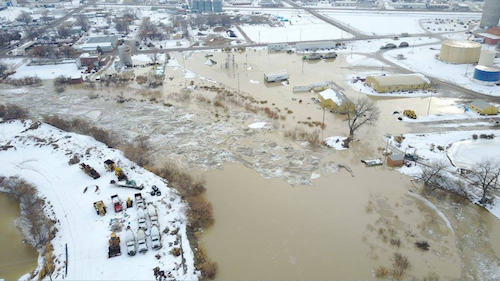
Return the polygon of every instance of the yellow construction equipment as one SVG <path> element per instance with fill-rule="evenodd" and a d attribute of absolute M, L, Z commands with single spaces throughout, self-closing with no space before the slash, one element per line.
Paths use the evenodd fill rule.
<path fill-rule="evenodd" d="M 403 113 L 403 115 L 409 118 L 413 119 L 417 119 L 417 115 L 416 115 L 415 111 L 411 110 L 404 110 Z"/>
<path fill-rule="evenodd" d="M 102 200 L 99 201 L 93 203 L 95 208 L 98 215 L 103 216 L 106 214 L 106 208 Z"/>
<path fill-rule="evenodd" d="M 129 196 L 126 202 L 127 208 L 129 208 L 133 207 L 133 202 Z"/>
<path fill-rule="evenodd" d="M 110 258 L 121 255 L 120 240 L 120 239 L 114 232 L 112 233 L 111 233 L 109 241 L 108 256 Z"/>
<path fill-rule="evenodd" d="M 116 167 L 115 170 L 115 175 L 117 176 L 118 180 L 118 181 L 127 180 L 127 177 L 123 171 L 120 167 Z"/>

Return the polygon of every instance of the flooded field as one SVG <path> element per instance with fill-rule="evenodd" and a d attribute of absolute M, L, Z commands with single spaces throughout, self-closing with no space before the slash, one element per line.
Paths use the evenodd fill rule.
<path fill-rule="evenodd" d="M 354 177 L 343 169 L 337 174 L 315 180 L 313 186 L 291 186 L 278 179 L 265 180 L 252 171 L 240 165 L 225 165 L 223 169 L 207 172 L 208 188 L 207 196 L 214 206 L 216 225 L 203 234 L 203 242 L 212 258 L 219 263 L 219 273 L 217 277 L 221 279 L 327 279 L 334 277 L 341 279 L 370 279 L 374 277 L 373 270 L 380 266 L 391 267 L 393 252 L 400 252 L 407 256 L 412 264 L 411 275 L 421 279 L 431 272 L 448 279 L 460 278 L 460 259 L 455 239 L 443 220 L 438 222 L 431 230 L 420 229 L 418 225 L 427 223 L 427 214 L 434 212 L 417 200 L 407 195 L 411 188 L 410 179 L 396 172 L 382 168 L 366 168 L 356 163 L 349 163 L 354 173 Z M 377 234 L 378 229 L 388 227 L 394 230 L 396 239 L 402 239 L 401 247 L 393 246 Z M 427 239 L 436 248 L 426 253 L 418 251 L 413 244 L 416 239 Z M 428 230 L 437 235 L 427 235 Z M 408 236 L 409 231 L 414 237 Z"/>
<path fill-rule="evenodd" d="M 101 128 L 119 133 L 122 140 L 133 141 L 136 136 L 149 136 L 156 160 L 173 160 L 181 163 L 189 169 L 200 170 L 207 176 L 207 196 L 214 208 L 216 224 L 204 232 L 201 238 L 209 256 L 219 264 L 217 279 L 373 279 L 375 270 L 381 266 L 391 269 L 393 253 L 402 253 L 412 263 L 406 277 L 424 278 L 437 276 L 448 279 L 488 277 L 479 273 L 483 267 L 471 253 L 480 246 L 481 261 L 491 265 L 488 272 L 497 266 L 500 247 L 499 220 L 475 206 L 457 207 L 447 201 L 430 202 L 416 195 L 419 191 L 410 178 L 385 167 L 365 168 L 359 160 L 381 156 L 379 148 L 384 145 L 382 136 L 387 133 L 400 134 L 412 131 L 418 133 L 419 126 L 408 127 L 392 112 L 413 109 L 419 115 L 461 112 L 455 105 L 459 100 L 445 95 L 433 97 L 429 108 L 429 98 L 393 98 L 371 97 L 382 111 L 377 126 L 364 128 L 355 135 L 362 141 L 354 143 L 348 151 L 336 151 L 322 147 L 313 148 L 305 143 L 284 138 L 283 131 L 299 126 L 300 121 L 322 121 L 323 113 L 311 99 L 318 95 L 311 93 L 293 94 L 292 87 L 333 80 L 336 88 L 352 99 L 365 96 L 348 87 L 344 77 L 359 70 L 351 68 L 342 56 L 335 61 L 305 62 L 303 75 L 301 57 L 297 55 L 277 54 L 269 55 L 263 50 L 235 54 L 235 67 L 227 69 L 221 67 L 228 55 L 221 53 L 210 53 L 218 64 L 211 67 L 205 64 L 205 53 L 193 53 L 185 57 L 186 68 L 194 73 L 183 73 L 182 69 L 168 67 L 164 87 L 155 94 L 141 92 L 138 85 L 107 87 L 98 84 L 97 88 L 69 87 L 65 93 L 55 94 L 50 83 L 34 89 L 5 89 L 0 95 L 7 101 L 25 106 L 36 116 L 55 113 L 67 118 L 82 118 Z M 287 118 L 272 120 L 262 114 L 251 112 L 228 102 L 219 108 L 213 104 L 215 93 L 197 88 L 189 92 L 183 101 L 170 97 L 192 82 L 196 86 L 226 85 L 233 90 L 248 93 L 262 104 L 279 110 Z M 347 136 L 347 128 L 344 116 L 326 112 L 325 117 L 326 128 L 321 132 L 321 138 L 332 136 Z M 289 85 L 263 83 L 263 73 L 287 70 L 292 78 Z M 327 170 L 330 163 L 343 164 L 351 168 L 354 176 L 342 167 L 338 173 Z M 423 252 L 415 247 L 415 242 L 424 240 L 430 243 L 430 251 Z M 266 122 L 266 128 L 249 130 L 248 125 L 255 122 Z M 181 54 L 171 54 L 182 64 Z M 127 101 L 117 102 L 122 92 Z M 473 230 L 468 221 L 478 222 Z M 463 207 L 467 212 L 458 212 Z"/>
<path fill-rule="evenodd" d="M 37 261 L 38 253 L 32 248 L 22 242 L 23 238 L 19 230 L 14 225 L 14 221 L 19 215 L 20 210 L 18 202 L 14 199 L 10 198 L 4 193 L 0 192 L 0 214 L 1 212 L 0 221 L 0 279 L 11 280 L 16 280 L 37 267 Z"/>

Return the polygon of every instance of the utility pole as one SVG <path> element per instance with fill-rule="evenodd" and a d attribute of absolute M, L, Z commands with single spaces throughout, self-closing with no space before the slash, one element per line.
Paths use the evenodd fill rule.
<path fill-rule="evenodd" d="M 467 77 L 468 72 L 468 68 L 469 64 L 466 64 L 466 70 L 464 76 Z"/>
<path fill-rule="evenodd" d="M 260 30 L 259 33 L 259 37 L 258 42 L 260 45 Z"/>
<path fill-rule="evenodd" d="M 323 121 L 322 122 L 324 126 L 325 124 L 325 106 L 323 106 Z"/>
<path fill-rule="evenodd" d="M 353 56 L 353 45 L 351 45 L 351 60 Z"/>
<path fill-rule="evenodd" d="M 304 73 L 304 60 L 305 59 L 301 58 L 302 62 L 302 76 Z"/>
<path fill-rule="evenodd" d="M 390 136 L 388 135 L 386 135 L 387 142 L 385 152 L 384 150 L 385 157 L 385 161 L 384 161 L 387 166 L 387 162 L 388 150 L 389 140 Z"/>
<path fill-rule="evenodd" d="M 240 92 L 240 81 L 239 76 L 240 78 L 240 73 L 237 74 L 238 84 L 238 95 Z"/>
<path fill-rule="evenodd" d="M 245 66 L 248 67 L 248 54 L 244 55 L 246 56 L 246 61 Z"/>
<path fill-rule="evenodd" d="M 431 91 L 431 95 L 429 101 L 427 115 L 429 115 L 431 103 L 432 98 L 433 94 Z"/>

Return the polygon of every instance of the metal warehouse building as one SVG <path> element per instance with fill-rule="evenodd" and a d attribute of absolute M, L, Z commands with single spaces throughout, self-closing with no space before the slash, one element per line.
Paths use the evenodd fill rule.
<path fill-rule="evenodd" d="M 430 81 L 422 75 L 416 74 L 405 74 L 401 75 L 381 76 L 368 76 L 365 83 L 379 93 L 384 93 L 388 92 L 413 90 L 424 89 L 428 88 L 430 85 Z"/>
<path fill-rule="evenodd" d="M 452 63 L 462 64 L 467 63 L 477 63 L 479 59 L 481 51 L 481 45 L 480 43 L 464 40 L 447 40 L 442 43 L 440 54 L 440 59 L 445 62 Z"/>

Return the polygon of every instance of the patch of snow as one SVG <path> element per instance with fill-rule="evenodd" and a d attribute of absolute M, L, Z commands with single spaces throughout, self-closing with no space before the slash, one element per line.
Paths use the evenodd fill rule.
<path fill-rule="evenodd" d="M 256 123 L 255 123 L 248 125 L 248 127 L 254 129 L 258 129 L 263 128 L 266 124 L 266 122 L 258 122 Z"/>
<path fill-rule="evenodd" d="M 343 141 L 347 139 L 347 137 L 337 136 L 333 136 L 325 139 L 324 141 L 327 146 L 335 149 L 336 150 L 345 150 L 346 148 L 342 146 L 343 142 Z"/>

